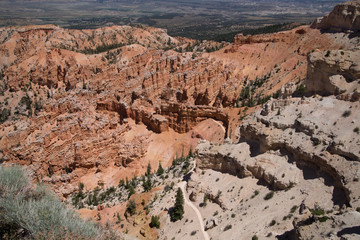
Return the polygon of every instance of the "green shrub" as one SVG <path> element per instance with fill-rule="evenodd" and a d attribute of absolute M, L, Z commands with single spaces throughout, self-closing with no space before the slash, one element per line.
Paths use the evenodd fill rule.
<path fill-rule="evenodd" d="M 349 117 L 351 115 L 351 111 L 349 110 L 348 110 L 344 111 L 344 113 L 342 115 L 342 117 Z"/>
<path fill-rule="evenodd" d="M 132 216 L 133 215 L 136 213 L 136 204 L 134 200 L 130 200 L 127 205 L 126 211 Z"/>
<path fill-rule="evenodd" d="M 207 202 L 209 198 L 209 195 L 205 193 L 204 195 L 203 202 L 203 207 L 206 207 L 207 206 Z"/>
<path fill-rule="evenodd" d="M 291 213 L 283 217 L 283 220 L 286 221 L 287 219 L 291 219 L 293 216 Z"/>
<path fill-rule="evenodd" d="M 298 85 L 293 95 L 294 96 L 300 97 L 305 96 L 306 91 L 306 87 L 304 83 L 303 83 L 299 85 Z"/>
<path fill-rule="evenodd" d="M 315 207 L 315 209 L 310 209 L 310 211 L 314 216 L 318 216 L 323 215 L 325 214 L 324 210 L 318 207 Z"/>
<path fill-rule="evenodd" d="M 9 117 L 11 114 L 10 110 L 5 108 L 1 110 L 0 111 L 0 124 L 4 123 Z"/>
<path fill-rule="evenodd" d="M 293 213 L 298 209 L 298 206 L 294 205 L 291 209 L 290 212 Z"/>
<path fill-rule="evenodd" d="M 225 225 L 224 231 L 230 230 L 232 227 L 231 223 L 230 225 L 229 223 L 226 227 Z"/>
<path fill-rule="evenodd" d="M 274 192 L 273 191 L 269 192 L 269 193 L 265 195 L 264 200 L 268 200 L 272 198 L 274 196 Z"/>
<path fill-rule="evenodd" d="M 21 168 L 17 166 L 12 167 L 8 167 L 0 166 L 0 175 L 1 197 L 3 197 L 7 195 L 15 195 L 19 193 L 27 188 L 29 184 L 29 182 Z"/>
<path fill-rule="evenodd" d="M 125 186 L 125 182 L 124 179 L 121 179 L 119 182 L 118 187 L 122 187 Z"/>
<path fill-rule="evenodd" d="M 159 217 L 157 216 L 152 216 L 151 219 L 150 227 L 152 228 L 155 227 L 158 229 L 160 228 L 160 224 Z"/>
<path fill-rule="evenodd" d="M 135 194 L 135 190 L 133 186 L 131 184 L 128 189 L 128 199 L 130 199 L 131 195 Z"/>
<path fill-rule="evenodd" d="M 255 234 L 252 238 L 252 240 L 258 240 L 258 238 Z"/>
<path fill-rule="evenodd" d="M 32 188 L 28 179 L 21 168 L 17 166 L 8 167 L 0 166 L 0 204 L 1 208 L 0 213 L 1 217 L 0 224 L 0 235 L 6 236 L 11 239 L 14 238 L 11 234 L 18 232 L 25 232 L 29 237 L 37 239 L 65 239 L 69 238 L 76 239 L 95 239 L 99 237 L 101 233 L 101 228 L 93 223 L 89 221 L 82 220 L 75 211 L 66 207 L 52 192 L 42 185 L 37 185 L 36 188 Z"/>
<path fill-rule="evenodd" d="M 251 200 L 252 199 L 259 194 L 259 191 L 257 190 L 255 190 L 253 195 L 251 196 Z"/>
<path fill-rule="evenodd" d="M 326 216 L 322 216 L 324 217 L 320 217 L 319 220 L 320 222 L 324 222 L 328 220 L 330 218 Z"/>
<path fill-rule="evenodd" d="M 116 48 L 122 47 L 126 44 L 122 43 L 114 43 L 112 44 L 105 44 L 98 46 L 94 49 L 84 47 L 86 49 L 79 51 L 85 54 L 96 54 L 104 52 L 109 51 Z"/>

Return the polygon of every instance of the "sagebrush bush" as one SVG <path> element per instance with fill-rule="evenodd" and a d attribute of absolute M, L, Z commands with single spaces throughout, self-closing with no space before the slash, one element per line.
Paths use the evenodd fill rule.
<path fill-rule="evenodd" d="M 14 238 L 10 235 L 14 232 L 24 232 L 27 238 L 42 239 L 100 239 L 104 237 L 101 227 L 96 225 L 92 222 L 81 219 L 75 211 L 66 207 L 52 192 L 42 185 L 37 185 L 36 188 L 32 188 L 28 178 L 22 169 L 18 166 L 5 167 L 0 164 L 0 213 L 2 220 L 0 220 L 0 230 L 5 225 L 7 229 L 0 232 L 1 237 Z"/>
<path fill-rule="evenodd" d="M 28 185 L 28 181 L 24 174 L 24 173 L 21 168 L 16 166 L 7 168 L 2 166 L 0 166 L 0 187 L 1 185 L 0 193 L 1 195 L 6 194 L 14 194 L 18 193 L 23 190 L 25 190 Z"/>

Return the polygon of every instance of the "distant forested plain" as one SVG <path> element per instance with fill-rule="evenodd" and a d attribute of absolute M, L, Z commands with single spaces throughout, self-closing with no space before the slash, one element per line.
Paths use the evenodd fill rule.
<path fill-rule="evenodd" d="M 343 1 L 333 0 L 226 0 L 97 0 L 58 0 L 52 1 L 38 0 L 34 1 L 30 0 L 6 1 L 1 0 L 0 5 L 0 26 L 7 26 L 37 24 L 53 24 L 72 29 L 82 29 L 95 28 L 114 25 L 143 25 L 163 28 L 167 29 L 170 35 L 187 37 L 195 39 L 211 39 L 219 41 L 231 41 L 235 34 L 241 32 L 252 34 L 285 29 L 290 26 L 296 26 L 288 23 L 310 23 L 317 17 L 322 16 L 329 12 L 334 6 Z"/>

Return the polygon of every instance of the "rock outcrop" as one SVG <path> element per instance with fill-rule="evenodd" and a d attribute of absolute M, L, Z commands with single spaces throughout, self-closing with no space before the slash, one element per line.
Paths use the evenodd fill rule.
<path fill-rule="evenodd" d="M 240 227 L 247 223 L 252 226 L 252 217 L 244 217 L 247 211 L 258 211 L 265 212 L 269 207 L 272 219 L 269 225 L 264 224 L 263 230 L 272 227 L 282 217 L 282 222 L 293 217 L 292 224 L 277 228 L 276 233 L 283 232 L 276 237 L 290 237 L 298 240 L 315 238 L 324 239 L 357 239 L 359 233 L 356 223 L 359 217 L 360 201 L 359 166 L 360 156 L 359 125 L 357 120 L 360 116 L 359 102 L 344 101 L 333 96 L 324 97 L 314 96 L 310 98 L 291 98 L 275 100 L 270 100 L 264 107 L 245 119 L 240 126 L 240 141 L 236 143 L 213 144 L 203 141 L 198 144 L 196 154 L 197 168 L 202 169 L 191 176 L 188 186 L 196 195 L 204 194 L 211 202 L 219 205 L 225 212 L 230 208 L 232 213 L 244 213 L 238 226 L 232 219 L 226 224 L 221 222 L 229 220 L 229 214 L 222 217 L 217 217 L 221 226 L 232 224 Z M 236 190 L 236 182 L 231 188 L 229 174 L 239 178 L 238 183 L 247 183 L 257 180 L 257 186 L 264 186 L 276 192 L 270 192 L 264 196 L 263 201 L 256 201 L 257 196 L 261 194 L 259 190 L 244 190 Z M 219 203 L 213 200 L 211 185 L 218 189 L 221 184 L 226 184 L 227 194 L 238 194 L 233 203 L 224 197 L 219 198 Z M 212 219 L 208 218 L 207 229 L 212 234 L 217 234 Z M 286 216 L 286 210 L 278 210 L 275 215 L 273 210 L 280 202 L 284 209 L 291 208 L 290 213 Z M 284 200 L 288 198 L 298 200 L 299 205 L 286 205 Z M 271 204 L 271 200 L 276 194 L 282 197 Z M 220 175 L 225 179 L 227 183 L 216 183 L 221 179 Z M 250 227 L 244 227 L 242 231 L 248 231 Z M 207 179 L 206 183 L 202 182 L 202 178 Z"/>
<path fill-rule="evenodd" d="M 191 106 L 183 104 L 173 103 L 169 103 L 161 105 L 160 109 L 157 109 L 157 113 L 161 115 L 166 117 L 169 121 L 169 126 L 178 132 L 183 133 L 187 132 L 200 122 L 206 119 L 210 118 L 222 122 L 226 130 L 228 123 L 228 116 L 224 110 L 220 108 L 205 106 Z"/>
<path fill-rule="evenodd" d="M 340 98 L 347 100 L 355 101 L 359 100 L 360 94 L 360 50 L 352 51 L 337 50 L 331 51 L 329 50 L 324 52 L 316 52 L 309 54 L 308 61 L 308 74 L 306 84 L 307 91 L 311 94 L 319 94 L 324 96 L 333 95 L 341 95 Z"/>
<path fill-rule="evenodd" d="M 296 167 L 289 164 L 287 159 L 279 153 L 274 152 L 270 152 L 254 157 L 250 157 L 250 147 L 247 143 L 215 145 L 208 142 L 203 142 L 198 145 L 197 150 L 197 166 L 201 169 L 211 169 L 225 173 L 229 173 L 242 178 L 253 176 L 260 180 L 264 181 L 269 186 L 274 189 L 278 189 L 282 190 L 290 187 L 297 183 L 299 178 L 300 172 Z"/>
<path fill-rule="evenodd" d="M 249 44 L 260 43 L 274 43 L 282 40 L 280 39 L 282 38 L 277 38 L 273 36 L 275 35 L 269 34 L 260 35 L 254 36 L 250 36 L 252 35 L 244 36 L 243 34 L 239 34 L 235 36 L 234 40 L 234 44 L 237 45 Z"/>
<path fill-rule="evenodd" d="M 346 197 L 346 203 L 358 207 L 360 204 L 356 196 L 360 193 L 357 191 L 358 183 L 354 180 L 358 179 L 358 172 L 354 165 L 360 158 L 358 135 L 358 131 L 357 120 L 359 111 L 357 103 L 346 102 L 330 98 L 312 98 L 303 100 L 296 100 L 291 104 L 283 108 L 279 108 L 268 115 L 263 117 L 259 112 L 253 117 L 244 122 L 240 129 L 242 140 L 248 142 L 252 147 L 252 154 L 257 154 L 271 150 L 279 150 L 291 159 L 299 164 L 309 164 L 315 168 L 319 169 L 331 176 L 334 186 L 342 189 Z"/>
<path fill-rule="evenodd" d="M 352 0 L 354 1 L 349 1 L 338 5 L 326 16 L 317 19 L 312 23 L 311 27 L 320 29 L 326 31 L 336 32 L 345 31 L 360 32 L 360 0 Z"/>
<path fill-rule="evenodd" d="M 336 214 L 312 216 L 304 216 L 294 221 L 295 233 L 295 239 L 299 240 L 312 239 L 310 238 L 319 239 L 346 239 L 353 240 L 358 239 L 359 235 L 359 228 L 358 223 L 360 220 L 360 213 L 355 211 L 347 212 L 341 214 Z"/>
<path fill-rule="evenodd" d="M 343 33 L 331 34 L 324 31 L 351 31 L 354 35 L 359 29 L 358 1 L 340 5 L 330 14 L 312 27 L 302 26 L 289 31 L 253 36 L 236 35 L 234 44 L 224 44 L 222 49 L 208 54 L 203 47 L 217 44 L 213 42 L 201 42 L 168 36 L 165 30 L 146 27 L 114 26 L 91 30 L 70 30 L 51 25 L 2 28 L 0 32 L 0 127 L 0 161 L 27 165 L 34 179 L 52 185 L 60 196 L 67 197 L 78 189 L 78 182 L 84 183 L 84 190 L 117 185 L 119 180 L 143 174 L 148 163 L 155 170 L 160 162 L 165 167 L 170 166 L 172 159 L 197 147 L 197 170 L 187 176 L 192 201 L 199 206 L 203 198 L 220 212 L 212 212 L 204 207 L 207 221 L 206 228 L 216 238 L 222 234 L 227 238 L 233 238 L 230 228 L 225 232 L 224 222 L 234 219 L 234 228 L 242 224 L 243 233 L 251 226 L 259 226 L 261 212 L 270 211 L 265 219 L 269 223 L 261 223 L 261 235 L 267 236 L 274 212 L 282 210 L 282 204 L 290 208 L 303 202 L 309 209 L 319 203 L 325 210 L 352 212 L 357 219 L 355 210 L 360 207 L 359 167 L 360 155 L 359 129 L 360 109 L 359 103 L 360 57 L 357 39 Z M 313 235 L 313 227 L 324 229 L 329 226 L 317 223 L 304 226 L 302 221 L 314 220 L 312 216 L 304 214 L 303 219 L 293 223 L 299 239 Z M 291 228 L 290 215 L 282 215 L 284 223 L 275 230 L 280 234 Z M 309 98 L 291 98 L 297 94 L 301 95 L 305 81 L 307 93 L 322 95 Z M 251 219 L 245 215 L 252 211 L 259 215 Z M 333 215 L 331 221 L 341 221 L 339 215 Z M 109 209 L 103 205 L 98 211 L 105 212 Z M 144 228 L 139 234 L 149 236 Z M 255 231 L 247 234 L 245 238 L 251 238 Z M 275 203 L 268 204 L 272 196 Z"/>

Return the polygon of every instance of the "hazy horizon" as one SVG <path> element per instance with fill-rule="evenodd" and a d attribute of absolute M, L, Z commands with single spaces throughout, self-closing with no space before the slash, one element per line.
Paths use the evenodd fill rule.
<path fill-rule="evenodd" d="M 114 25 L 139 24 L 167 29 L 170 35 L 190 37 L 200 39 L 205 39 L 215 34 L 225 34 L 251 28 L 256 28 L 274 24 L 291 23 L 310 23 L 317 17 L 322 16 L 330 12 L 335 5 L 344 1 L 328 0 L 303 0 L 299 1 L 289 0 L 184 0 L 177 1 L 173 0 L 85 0 L 78 1 L 66 0 L 49 1 L 45 0 L 24 0 L 16 1 L 0 1 L 0 26 L 55 24 L 65 28 L 80 29 L 95 28 Z"/>

